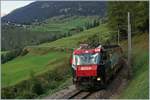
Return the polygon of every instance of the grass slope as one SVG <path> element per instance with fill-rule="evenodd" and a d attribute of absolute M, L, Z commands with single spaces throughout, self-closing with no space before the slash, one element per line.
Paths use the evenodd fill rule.
<path fill-rule="evenodd" d="M 39 45 L 39 47 L 42 46 L 51 46 L 62 47 L 75 48 L 79 46 L 79 42 L 81 42 L 85 40 L 89 37 L 90 37 L 94 34 L 99 34 L 100 41 L 104 42 L 105 41 L 109 39 L 111 33 L 110 32 L 106 26 L 106 24 L 102 24 L 104 25 L 101 25 L 97 27 L 87 30 L 86 30 L 82 32 L 79 33 L 81 34 L 76 34 L 76 35 L 69 37 L 67 37 L 54 41 L 55 42 L 45 43 L 41 45 Z"/>
<path fill-rule="evenodd" d="M 92 23 L 93 20 L 99 17 L 93 16 L 86 17 L 82 16 L 72 16 L 74 17 L 62 18 L 56 17 L 48 19 L 43 23 L 39 25 L 32 25 L 28 28 L 33 31 L 37 31 L 39 32 L 41 31 L 53 33 L 65 33 L 72 29 L 79 27 L 84 27 L 87 22 Z"/>
<path fill-rule="evenodd" d="M 142 34 L 144 35 L 140 35 L 133 37 L 132 46 L 133 58 L 132 65 L 133 71 L 133 75 L 132 79 L 129 83 L 127 87 L 126 87 L 124 91 L 123 90 L 119 98 L 124 99 L 148 99 L 149 97 L 149 73 L 148 69 L 149 71 L 148 65 L 149 67 L 148 60 L 149 62 L 148 58 L 149 57 L 148 44 L 148 34 Z M 127 47 L 127 41 L 126 41 L 121 44 L 125 47 Z"/>
<path fill-rule="evenodd" d="M 51 69 L 52 69 L 61 64 L 63 62 L 58 62 L 65 58 L 66 54 L 62 52 L 51 52 L 49 53 L 44 55 L 34 54 L 30 53 L 24 56 L 20 56 L 15 59 L 4 64 L 2 64 L 2 87 L 8 86 L 9 85 L 13 85 L 21 81 L 30 77 L 30 74 L 34 72 L 35 74 L 39 74 Z"/>

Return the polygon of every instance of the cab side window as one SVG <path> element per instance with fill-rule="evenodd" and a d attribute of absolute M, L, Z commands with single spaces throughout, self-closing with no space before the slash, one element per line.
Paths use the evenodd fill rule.
<path fill-rule="evenodd" d="M 104 51 L 102 56 L 103 58 L 103 60 L 107 60 L 107 55 L 106 51 Z"/>
<path fill-rule="evenodd" d="M 102 54 L 100 62 L 100 64 L 104 64 L 105 63 L 107 59 L 107 55 L 106 51 L 103 51 Z"/>

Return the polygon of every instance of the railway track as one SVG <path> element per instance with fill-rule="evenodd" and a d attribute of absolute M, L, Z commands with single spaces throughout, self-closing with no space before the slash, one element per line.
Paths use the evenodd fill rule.
<path fill-rule="evenodd" d="M 70 96 L 65 98 L 67 99 L 85 99 L 93 93 L 94 92 L 84 91 L 80 90 L 76 90 L 75 92 L 69 95 Z"/>

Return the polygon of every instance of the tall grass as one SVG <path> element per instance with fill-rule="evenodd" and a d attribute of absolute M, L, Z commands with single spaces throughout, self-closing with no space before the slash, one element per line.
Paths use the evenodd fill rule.
<path fill-rule="evenodd" d="M 149 97 L 149 73 L 148 68 L 149 70 L 148 65 L 149 67 L 148 60 L 149 62 L 148 58 L 149 56 L 148 47 L 148 34 L 143 34 L 141 35 L 140 35 L 133 37 L 132 45 L 133 45 L 132 51 L 133 53 L 132 58 L 133 56 L 132 64 L 132 68 L 133 74 L 132 79 L 129 83 L 127 87 L 123 90 L 119 98 L 126 99 L 148 99 Z M 127 47 L 126 43 L 128 42 L 124 43 L 125 47 Z"/>

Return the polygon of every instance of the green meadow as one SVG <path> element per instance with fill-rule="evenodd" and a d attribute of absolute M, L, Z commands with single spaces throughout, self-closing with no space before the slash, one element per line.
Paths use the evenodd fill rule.
<path fill-rule="evenodd" d="M 65 18 L 57 17 L 51 18 L 46 20 L 42 23 L 39 25 L 34 24 L 29 27 L 30 30 L 40 32 L 40 31 L 45 32 L 56 33 L 60 34 L 58 33 L 65 33 L 72 29 L 78 28 L 81 27 L 85 28 L 85 25 L 88 23 L 92 23 L 95 19 L 99 19 L 98 18 L 97 16 L 90 16 L 86 17 L 82 16 L 74 16 L 72 17 Z"/>
<path fill-rule="evenodd" d="M 13 85 L 21 81 L 29 78 L 31 74 L 31 73 L 40 74 L 48 70 L 55 68 L 55 66 L 61 65 L 62 61 L 62 59 L 64 59 L 66 55 L 65 53 L 61 52 L 49 52 L 49 53 L 42 55 L 37 54 L 33 53 L 35 54 L 30 53 L 24 56 L 20 56 L 4 64 L 2 64 L 2 87 L 9 86 L 9 85 Z"/>
<path fill-rule="evenodd" d="M 62 47 L 75 48 L 79 47 L 79 42 L 81 42 L 88 39 L 90 37 L 94 35 L 94 34 L 98 34 L 100 41 L 104 42 L 108 40 L 109 40 L 109 39 L 111 35 L 111 31 L 109 31 L 109 30 L 106 26 L 108 25 L 104 24 L 102 25 L 101 25 L 97 27 L 87 30 L 84 31 L 79 33 L 79 34 L 69 37 L 64 37 L 66 38 L 59 39 L 53 42 L 47 43 L 45 43 L 41 45 L 39 45 L 39 47 L 44 46 L 49 46 Z"/>

